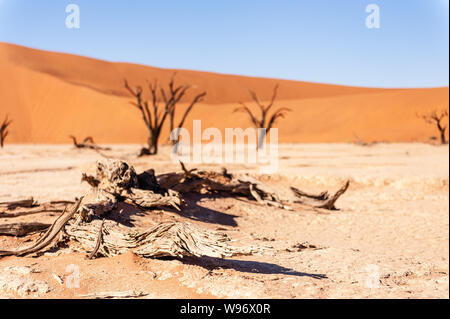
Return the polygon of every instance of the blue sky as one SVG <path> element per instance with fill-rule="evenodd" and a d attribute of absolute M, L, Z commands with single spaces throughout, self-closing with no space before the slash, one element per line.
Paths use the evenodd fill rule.
<path fill-rule="evenodd" d="M 41 0 L 37 1 L 19 0 L 0 0 L 0 41 L 13 43 L 36 48 L 82 55 L 113 61 L 130 62 L 168 68 L 177 68 L 256 76 L 373 87 L 426 87 L 449 86 L 449 13 L 448 0 L 267 0 L 187 0 L 169 1 L 137 0 L 130 1 L 82 0 Z M 65 25 L 66 14 L 65 9 L 70 2 L 80 6 L 80 29 L 67 29 Z M 365 24 L 366 16 L 366 5 L 376 3 L 380 8 L 380 29 L 368 29 Z"/>

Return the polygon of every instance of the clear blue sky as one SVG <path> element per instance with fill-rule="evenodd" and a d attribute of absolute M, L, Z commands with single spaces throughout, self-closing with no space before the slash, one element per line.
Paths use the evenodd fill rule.
<path fill-rule="evenodd" d="M 71 53 L 113 61 L 122 61 L 168 68 L 177 68 L 246 75 L 363 86 L 386 87 L 424 87 L 449 86 L 449 9 L 448 0 L 206 0 L 155 1 L 151 0 L 70 0 L 0 0 L 0 41 L 13 43 L 36 48 Z M 79 4 L 81 29 L 67 29 L 65 25 L 66 14 L 65 9 L 69 3 Z M 380 29 L 368 29 L 365 24 L 367 4 L 376 3 L 380 8 Z"/>

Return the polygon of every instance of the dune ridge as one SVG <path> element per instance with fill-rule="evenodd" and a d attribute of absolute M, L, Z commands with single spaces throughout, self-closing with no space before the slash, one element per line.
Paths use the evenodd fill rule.
<path fill-rule="evenodd" d="M 1 97 L 0 118 L 7 114 L 14 120 L 7 143 L 69 143 L 68 135 L 84 136 L 91 135 L 100 143 L 146 143 L 146 129 L 141 121 L 139 112 L 128 103 L 132 100 L 123 87 L 122 79 L 127 78 L 130 83 L 144 85 L 146 80 L 158 79 L 164 85 L 175 70 L 165 69 L 127 63 L 115 63 L 67 54 L 38 50 L 0 42 L 0 72 L 3 76 L 0 85 Z M 354 87 L 222 74 L 184 70 L 176 70 L 178 83 L 188 83 L 194 86 L 187 98 L 202 90 L 208 91 L 207 99 L 195 108 L 188 119 L 186 127 L 192 129 L 192 119 L 201 119 L 203 128 L 216 127 L 222 130 L 227 127 L 249 127 L 250 123 L 244 114 L 232 113 L 238 101 L 249 102 L 250 98 L 245 88 L 253 89 L 262 100 L 270 99 L 275 82 L 281 84 L 277 106 L 290 108 L 294 111 L 279 124 L 279 141 L 291 143 L 308 142 L 350 142 L 355 140 L 355 135 L 366 141 L 402 142 L 427 141 L 430 136 L 437 136 L 435 128 L 418 119 L 416 115 L 434 109 L 448 108 L 449 87 L 420 89 L 387 89 Z M 161 141 L 167 141 L 168 132 L 165 128 Z M 182 104 L 180 109 L 187 106 Z"/>

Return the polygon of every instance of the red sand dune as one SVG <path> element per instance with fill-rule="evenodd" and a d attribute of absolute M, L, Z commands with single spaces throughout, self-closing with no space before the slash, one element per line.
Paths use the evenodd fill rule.
<path fill-rule="evenodd" d="M 0 92 L 1 96 L 0 119 L 7 113 L 13 121 L 7 143 L 69 143 L 68 135 L 84 136 L 92 135 L 98 143 L 144 143 L 146 139 L 146 130 L 136 109 L 129 104 L 131 100 L 123 86 L 123 79 L 127 78 L 130 84 L 140 84 L 145 87 L 146 80 L 158 79 L 162 85 L 166 83 L 174 70 L 124 63 L 114 63 L 73 55 L 37 50 L 0 42 Z M 197 106 L 188 118 L 187 128 L 192 127 L 192 119 L 201 119 L 203 128 L 249 127 L 250 123 L 244 114 L 232 112 L 238 101 L 250 101 L 246 87 L 254 90 L 262 100 L 270 98 L 274 84 L 279 82 L 280 86 L 277 106 L 293 109 L 287 119 L 279 121 L 279 142 L 352 142 L 355 134 L 367 141 L 405 142 L 428 140 L 430 136 L 437 136 L 435 128 L 418 119 L 416 114 L 435 109 L 449 108 L 449 88 L 415 89 L 385 89 L 363 88 L 218 74 L 205 72 L 177 70 L 177 82 L 195 85 L 187 99 L 194 93 L 205 90 L 209 94 L 203 104 Z M 163 142 L 167 139 L 168 130 L 164 130 Z"/>

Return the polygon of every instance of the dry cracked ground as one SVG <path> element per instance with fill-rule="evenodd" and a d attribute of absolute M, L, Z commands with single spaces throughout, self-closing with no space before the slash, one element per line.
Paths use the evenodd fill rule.
<path fill-rule="evenodd" d="M 81 298 L 106 297 L 165 298 L 449 298 L 449 147 L 422 144 L 380 144 L 367 147 L 349 144 L 299 144 L 279 146 L 279 171 L 269 176 L 260 174 L 255 164 L 226 164 L 228 170 L 236 174 L 249 174 L 274 187 L 285 190 L 291 185 L 306 191 L 336 190 L 347 179 L 351 180 L 350 188 L 337 202 L 338 211 L 325 212 L 308 209 L 289 211 L 261 205 L 243 198 L 223 198 L 216 196 L 188 195 L 186 207 L 180 213 L 154 210 L 124 217 L 129 224 L 139 228 L 145 228 L 167 220 L 186 221 L 227 233 L 237 245 L 252 245 L 266 248 L 260 255 L 225 258 L 145 259 L 129 253 L 115 257 L 89 260 L 84 254 L 65 249 L 53 249 L 26 257 L 5 257 L 0 260 L 0 298 Z M 80 181 L 82 172 L 92 170 L 102 155 L 92 150 L 73 149 L 70 145 L 53 146 L 47 145 L 7 145 L 0 153 L 0 202 L 22 199 L 32 196 L 39 202 L 54 200 L 71 200 L 87 191 L 89 185 Z M 128 160 L 139 172 L 152 168 L 161 173 L 180 170 L 179 165 L 170 161 L 169 148 L 163 148 L 160 155 L 137 159 L 138 145 L 113 145 L 103 155 Z M 31 244 L 40 234 L 18 238 L 0 235 L 0 250 L 24 247 Z M 25 221 L 52 222 L 58 213 L 44 213 L 13 218 L 0 218 L 0 223 Z M 195 165 L 200 168 L 220 170 L 220 165 Z"/>

